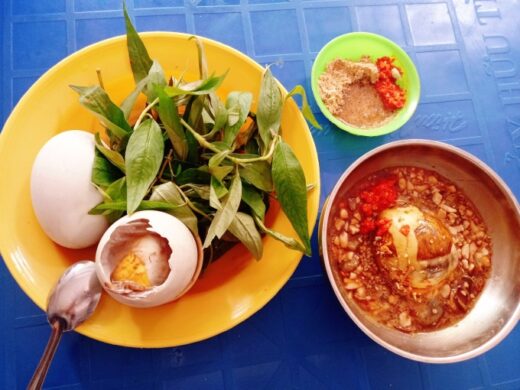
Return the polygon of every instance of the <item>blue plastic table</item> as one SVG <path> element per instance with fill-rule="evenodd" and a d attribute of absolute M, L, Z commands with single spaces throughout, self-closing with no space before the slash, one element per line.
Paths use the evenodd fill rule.
<path fill-rule="evenodd" d="M 385 35 L 404 47 L 418 67 L 422 84 L 421 102 L 414 117 L 402 129 L 390 136 L 368 139 L 351 136 L 337 129 L 319 115 L 324 131 L 312 131 L 320 159 L 323 189 L 322 202 L 342 172 L 353 160 L 374 147 L 397 138 L 427 138 L 445 141 L 463 148 L 487 162 L 502 176 L 518 197 L 520 193 L 520 48 L 519 29 L 520 3 L 512 0 L 401 1 L 397 0 L 335 1 L 269 0 L 126 0 L 139 31 L 166 30 L 194 33 L 220 40 L 246 53 L 261 63 L 274 63 L 273 72 L 288 89 L 302 83 L 310 91 L 310 71 L 315 54 L 330 39 L 340 34 L 353 31 L 370 31 Z M 296 272 L 279 294 L 263 309 L 241 325 L 212 339 L 183 347 L 154 350 L 129 349 L 103 344 L 73 333 L 63 338 L 46 382 L 46 387 L 64 389 L 258 389 L 340 389 L 467 389 L 472 388 L 520 389 L 520 330 L 519 326 L 497 347 L 483 356 L 455 365 L 429 365 L 406 360 L 385 350 L 366 337 L 343 312 L 323 274 L 317 255 L 317 242 L 314 234 L 314 258 L 304 258 Z M 20 97 L 41 74 L 65 56 L 95 41 L 125 33 L 120 0 L 1 0 L 0 5 L 1 48 L 0 117 L 2 124 Z M 25 388 L 50 333 L 44 314 L 26 297 L 0 261 L 0 389 Z"/>

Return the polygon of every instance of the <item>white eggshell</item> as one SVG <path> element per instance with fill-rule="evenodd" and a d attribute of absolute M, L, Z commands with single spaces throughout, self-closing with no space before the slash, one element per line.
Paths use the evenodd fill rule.
<path fill-rule="evenodd" d="M 39 152 L 33 165 L 31 177 L 31 190 L 32 204 L 37 218 L 44 232 L 56 243 L 65 247 L 74 249 L 87 247 L 96 243 L 109 225 L 105 217 L 100 215 L 89 215 L 88 211 L 103 200 L 102 196 L 91 183 L 91 174 L 95 153 L 94 135 L 80 130 L 70 130 L 59 134 L 50 139 Z"/>
<path fill-rule="evenodd" d="M 123 217 L 110 226 L 101 239 L 96 252 L 96 269 L 98 277 L 106 291 L 115 299 L 124 304 L 141 308 L 161 305 L 175 300 L 188 291 L 197 272 L 200 272 L 197 243 L 192 233 L 180 220 L 169 214 L 163 212 L 149 210 L 136 212 L 130 216 Z M 112 258 L 107 254 L 111 251 L 110 246 L 117 242 L 120 246 L 121 238 L 115 230 L 120 227 L 140 219 L 146 219 L 150 226 L 147 230 L 158 234 L 167 240 L 172 251 L 168 263 L 170 267 L 169 275 L 162 284 L 143 291 L 119 291 L 112 286 L 111 275 L 121 258 Z M 132 243 L 128 242 L 129 248 Z"/>

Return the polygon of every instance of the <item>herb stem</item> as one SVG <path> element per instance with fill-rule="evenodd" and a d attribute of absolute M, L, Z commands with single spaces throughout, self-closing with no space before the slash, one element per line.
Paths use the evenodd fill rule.
<path fill-rule="evenodd" d="M 195 212 L 199 214 L 205 218 L 209 220 L 211 220 L 211 218 L 205 213 L 196 207 L 184 193 L 182 189 L 176 184 L 174 183 L 175 185 L 178 189 L 182 198 L 183 198 L 185 202 L 188 206 L 190 208 Z"/>
<path fill-rule="evenodd" d="M 139 126 L 144 118 L 151 109 L 159 102 L 159 98 L 157 98 L 149 104 L 141 113 L 136 122 L 134 126 L 134 130 Z"/>
<path fill-rule="evenodd" d="M 245 164 L 269 160 L 272 156 L 274 152 L 275 147 L 281 137 L 278 134 L 272 141 L 268 153 L 262 156 L 253 158 L 245 159 L 236 158 L 232 156 L 226 156 L 225 158 L 236 164 L 240 165 Z M 220 154 L 221 150 L 209 142 L 202 136 L 193 129 L 185 120 L 181 118 L 181 122 L 190 132 L 199 143 L 203 147 L 212 151 Z"/>
<path fill-rule="evenodd" d="M 101 70 L 102 69 L 98 68 L 97 67 L 96 72 L 99 84 L 102 89 L 104 89 L 104 84 L 102 76 Z"/>

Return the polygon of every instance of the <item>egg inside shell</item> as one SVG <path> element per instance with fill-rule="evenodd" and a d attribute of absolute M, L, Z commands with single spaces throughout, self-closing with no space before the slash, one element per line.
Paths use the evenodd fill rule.
<path fill-rule="evenodd" d="M 456 249 L 452 242 L 451 233 L 442 222 L 434 216 L 422 211 L 415 206 L 402 206 L 387 209 L 379 216 L 391 222 L 388 231 L 376 244 L 377 248 L 376 252 L 379 265 L 385 270 L 391 279 L 403 283 L 408 284 L 416 288 L 426 288 L 437 285 L 449 276 L 458 263 L 458 257 Z"/>
<path fill-rule="evenodd" d="M 181 221 L 169 214 L 158 211 L 141 211 L 122 218 L 109 227 L 101 239 L 96 252 L 96 268 L 98 276 L 105 290 L 115 299 L 122 303 L 137 307 L 154 307 L 174 300 L 186 293 L 199 276 L 202 264 L 202 248 L 191 232 Z"/>

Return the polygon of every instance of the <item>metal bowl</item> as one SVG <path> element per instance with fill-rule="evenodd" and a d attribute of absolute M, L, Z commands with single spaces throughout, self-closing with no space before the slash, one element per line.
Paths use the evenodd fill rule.
<path fill-rule="evenodd" d="M 489 350 L 503 340 L 515 326 L 520 317 L 520 214 L 519 204 L 510 190 L 494 171 L 481 161 L 463 150 L 443 143 L 426 140 L 407 140 L 393 142 L 377 148 L 359 158 L 343 174 L 334 188 L 323 211 L 320 232 L 324 263 L 329 280 L 339 301 L 352 320 L 372 339 L 390 351 L 410 359 L 431 363 L 452 363 L 472 358 Z M 453 182 L 462 189 L 479 211 L 488 228 L 493 247 L 491 276 L 474 307 L 461 321 L 447 328 L 427 333 L 406 334 L 378 323 L 354 303 L 344 298 L 332 269 L 327 249 L 327 232 L 331 213 L 336 201 L 359 180 L 376 171 L 392 166 L 415 166 L 435 171 Z"/>

